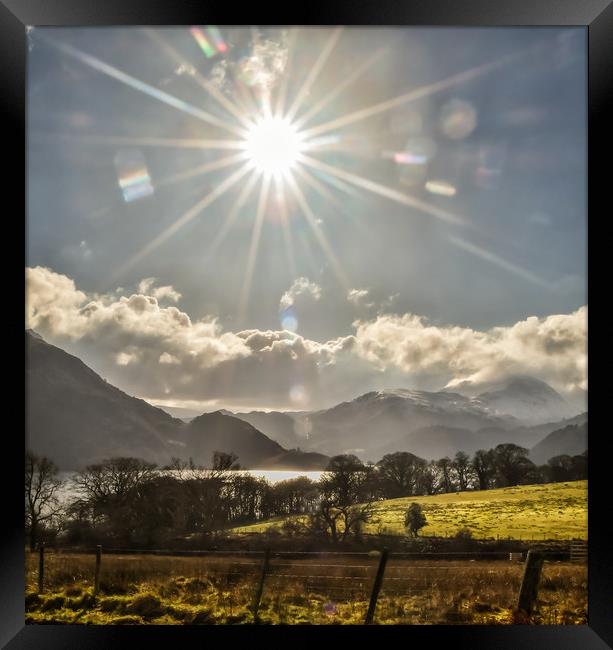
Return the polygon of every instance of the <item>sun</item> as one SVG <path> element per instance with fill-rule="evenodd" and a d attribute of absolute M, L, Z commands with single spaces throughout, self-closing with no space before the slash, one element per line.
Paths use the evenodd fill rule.
<path fill-rule="evenodd" d="M 249 130 L 244 141 L 244 148 L 247 158 L 254 169 L 268 177 L 282 178 L 287 176 L 295 166 L 304 148 L 304 138 L 298 130 L 288 119 L 277 116 L 260 117 Z"/>

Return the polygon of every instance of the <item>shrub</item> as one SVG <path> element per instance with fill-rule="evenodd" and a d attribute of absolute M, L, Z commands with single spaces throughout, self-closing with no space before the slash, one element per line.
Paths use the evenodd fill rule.
<path fill-rule="evenodd" d="M 25 605 L 26 609 L 33 609 L 40 605 L 43 600 L 39 594 L 34 592 L 26 593 L 25 600 Z"/>
<path fill-rule="evenodd" d="M 104 612 L 117 612 L 121 613 L 125 612 L 128 602 L 126 598 L 117 596 L 110 596 L 100 600 L 99 605 L 100 610 Z"/>
<path fill-rule="evenodd" d="M 60 609 L 62 609 L 66 601 L 65 597 L 61 595 L 56 595 L 48 598 L 43 604 L 41 608 L 42 611 L 50 611 Z"/>
<path fill-rule="evenodd" d="M 82 588 L 78 586 L 69 586 L 64 590 L 66 595 L 66 596 L 73 597 L 77 597 L 82 595 Z"/>
<path fill-rule="evenodd" d="M 463 527 L 457 530 L 455 535 L 455 539 L 462 541 L 473 541 L 473 536 L 472 532 L 468 527 Z"/>
<path fill-rule="evenodd" d="M 142 593 L 136 595 L 129 604 L 126 609 L 128 613 L 150 619 L 151 618 L 155 618 L 163 614 L 164 610 L 160 598 L 156 595 L 152 593 Z"/>

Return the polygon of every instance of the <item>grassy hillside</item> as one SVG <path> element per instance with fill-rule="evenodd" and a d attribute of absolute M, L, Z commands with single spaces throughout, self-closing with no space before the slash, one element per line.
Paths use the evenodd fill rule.
<path fill-rule="evenodd" d="M 387 500 L 377 503 L 373 519 L 365 528 L 365 533 L 394 534 L 404 534 L 403 521 L 405 512 L 411 502 L 419 502 L 422 506 L 429 524 L 420 532 L 421 536 L 452 536 L 461 528 L 469 528 L 475 538 L 483 539 L 501 537 L 511 537 L 515 539 L 550 539 L 587 538 L 587 481 L 521 486 L 484 491 L 471 491 L 422 497 L 411 497 Z M 280 526 L 285 519 L 277 519 L 235 529 L 237 533 L 256 533 Z"/>

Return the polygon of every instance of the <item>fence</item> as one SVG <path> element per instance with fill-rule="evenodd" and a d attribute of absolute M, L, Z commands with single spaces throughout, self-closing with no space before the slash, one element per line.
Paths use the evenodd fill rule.
<path fill-rule="evenodd" d="M 109 565 L 105 581 L 116 579 L 132 581 L 194 572 L 200 577 L 209 578 L 226 590 L 239 583 L 253 584 L 252 613 L 257 622 L 263 594 L 283 594 L 297 588 L 302 592 L 325 594 L 332 604 L 343 601 L 369 603 L 362 622 L 369 624 L 374 622 L 378 602 L 381 595 L 388 599 L 405 598 L 424 603 L 436 591 L 457 589 L 461 592 L 469 583 L 485 592 L 498 579 L 506 584 L 515 609 L 530 615 L 538 598 L 539 583 L 545 560 L 554 557 L 544 552 L 529 551 L 523 566 L 505 552 L 451 553 L 426 554 L 420 553 L 355 552 L 226 551 L 185 551 L 103 548 L 99 546 L 87 552 L 80 549 L 66 549 L 48 552 L 42 545 L 38 554 L 38 592 L 43 592 L 47 583 L 56 580 L 78 579 L 92 584 L 95 597 L 105 579 L 105 565 Z"/>
<path fill-rule="evenodd" d="M 570 560 L 572 561 L 587 562 L 588 554 L 588 550 L 587 541 L 579 540 L 573 540 L 570 545 Z"/>

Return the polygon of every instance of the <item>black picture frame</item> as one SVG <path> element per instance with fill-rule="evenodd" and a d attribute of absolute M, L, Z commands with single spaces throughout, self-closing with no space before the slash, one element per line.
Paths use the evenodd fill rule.
<path fill-rule="evenodd" d="M 607 244 L 596 234 L 600 223 L 608 221 L 610 196 L 610 150 L 613 143 L 611 99 L 613 84 L 613 5 L 611 0 L 466 0 L 359 0 L 330 3 L 293 3 L 282 11 L 274 5 L 233 6 L 186 0 L 167 2 L 151 0 L 0 0 L 0 82 L 3 116 L 5 166 L 5 199 L 12 194 L 17 206 L 10 211 L 5 207 L 5 252 L 2 257 L 15 310 L 9 335 L 13 341 L 23 340 L 23 322 L 17 308 L 26 305 L 22 269 L 26 232 L 19 215 L 25 214 L 25 79 L 27 48 L 26 25 L 44 26 L 229 24 L 495 26 L 584 26 L 588 31 L 588 130 L 589 264 L 594 268 L 598 243 Z M 17 439 L 16 451 L 5 456 L 3 501 L 5 530 L 1 537 L 0 575 L 0 643 L 6 648 L 88 648 L 143 647 L 147 643 L 189 643 L 201 648 L 218 640 L 226 643 L 259 641 L 277 647 L 286 642 L 312 645 L 316 641 L 334 643 L 354 635 L 374 637 L 365 641 L 396 642 L 418 647 L 428 644 L 450 643 L 453 647 L 484 648 L 500 650 L 525 648 L 590 649 L 613 647 L 613 555 L 607 531 L 610 508 L 606 436 L 611 434 L 598 426 L 606 387 L 595 378 L 604 353 L 596 349 L 599 331 L 608 326 L 606 316 L 597 303 L 590 306 L 589 358 L 591 436 L 589 442 L 589 625 L 583 626 L 412 626 L 356 628 L 319 627 L 253 628 L 176 627 L 32 626 L 24 625 L 24 524 L 21 492 L 23 463 L 21 436 L 23 383 L 12 378 L 23 377 L 23 360 L 16 342 L 7 346 L 17 352 L 10 382 L 16 395 L 4 406 L 17 414 L 17 427 L 5 427 L 4 436 Z M 9 216 L 15 230 L 12 238 L 7 235 Z M 16 243 L 23 236 L 23 246 Z"/>

